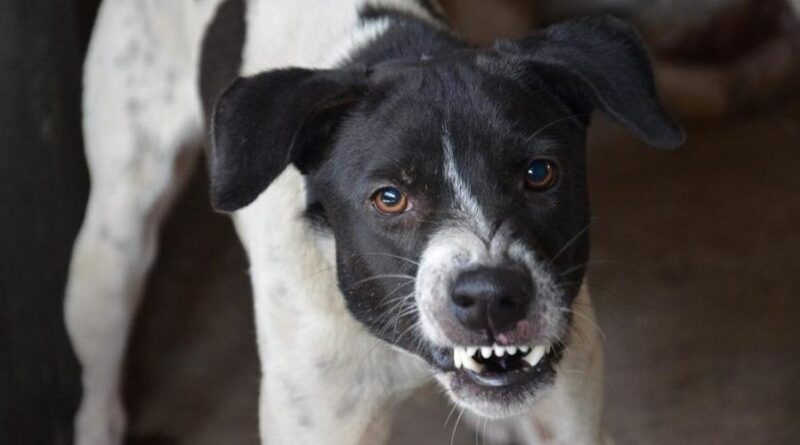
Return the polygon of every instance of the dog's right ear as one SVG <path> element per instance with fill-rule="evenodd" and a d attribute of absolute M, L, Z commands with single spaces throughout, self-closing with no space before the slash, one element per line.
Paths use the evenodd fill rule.
<path fill-rule="evenodd" d="M 365 89 L 365 74 L 356 70 L 317 70 L 290 68 L 266 72 L 252 77 L 242 77 L 233 82 L 218 98 L 211 117 L 211 143 L 209 159 L 212 207 L 220 211 L 234 211 L 252 202 L 291 162 L 304 173 L 312 167 L 330 141 L 331 135 L 346 112 Z"/>
<path fill-rule="evenodd" d="M 611 16 L 588 16 L 575 18 L 549 27 L 522 38 L 510 41 L 499 41 L 494 47 L 495 51 L 520 65 L 522 75 L 535 76 L 545 81 L 548 88 L 571 105 L 577 115 L 588 115 L 596 107 L 654 147 L 675 148 L 684 142 L 684 133 L 665 111 L 660 103 L 653 78 L 653 70 L 642 38 L 632 26 Z"/>

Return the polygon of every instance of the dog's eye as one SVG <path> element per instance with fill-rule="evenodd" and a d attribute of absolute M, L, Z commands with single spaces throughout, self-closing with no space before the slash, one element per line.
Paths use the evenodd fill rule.
<path fill-rule="evenodd" d="M 388 186 L 377 190 L 372 198 L 373 206 L 381 213 L 391 215 L 397 215 L 409 210 L 409 204 L 407 196 L 396 187 Z"/>
<path fill-rule="evenodd" d="M 527 188 L 536 191 L 541 191 L 551 187 L 555 183 L 557 176 L 557 170 L 554 162 L 544 159 L 532 159 L 528 165 L 525 177 L 525 184 Z"/>

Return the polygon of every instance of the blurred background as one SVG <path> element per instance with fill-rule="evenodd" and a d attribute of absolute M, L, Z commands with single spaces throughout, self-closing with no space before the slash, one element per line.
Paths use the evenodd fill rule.
<path fill-rule="evenodd" d="M 651 45 L 661 97 L 687 130 L 687 144 L 674 153 L 653 152 L 601 118 L 590 132 L 589 156 L 593 214 L 593 255 L 589 276 L 606 348 L 605 425 L 619 444 L 800 444 L 800 129 L 800 0 L 450 0 L 442 2 L 456 28 L 477 45 L 489 44 L 497 37 L 513 37 L 576 14 L 611 12 L 634 22 Z M 82 219 L 89 185 L 80 132 L 80 69 L 99 0 L 0 0 L 0 444 L 71 444 L 71 420 L 80 396 L 79 372 L 62 322 L 62 296 L 71 246 Z M 256 444 L 257 363 L 246 260 L 228 219 L 209 210 L 205 172 L 199 167 L 163 228 L 161 253 L 154 268 L 128 354 L 126 392 L 132 444 Z M 475 433 L 447 418 L 450 406 L 432 386 L 421 391 L 399 411 L 391 445 L 451 443 L 475 444 Z"/>

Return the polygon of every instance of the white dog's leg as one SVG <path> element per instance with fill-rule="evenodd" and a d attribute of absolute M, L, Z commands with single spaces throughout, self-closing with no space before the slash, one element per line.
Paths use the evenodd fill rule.
<path fill-rule="evenodd" d="M 202 112 L 196 88 L 196 64 L 199 40 L 187 27 L 194 25 L 178 2 L 131 2 L 108 0 L 101 7 L 86 62 L 84 81 L 84 136 L 92 186 L 85 219 L 74 248 L 66 292 L 65 311 L 67 329 L 82 367 L 83 397 L 76 421 L 76 443 L 80 445 L 120 444 L 126 422 L 118 388 L 127 337 L 148 270 L 156 253 L 159 224 L 168 206 L 197 156 L 202 133 Z"/>

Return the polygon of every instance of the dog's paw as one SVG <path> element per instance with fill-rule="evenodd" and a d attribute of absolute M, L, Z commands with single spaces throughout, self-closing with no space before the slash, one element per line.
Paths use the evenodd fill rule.
<path fill-rule="evenodd" d="M 120 400 L 116 398 L 111 399 L 105 398 L 98 400 L 87 396 L 82 403 L 75 420 L 75 445 L 122 445 L 126 424 L 125 414 Z"/>

